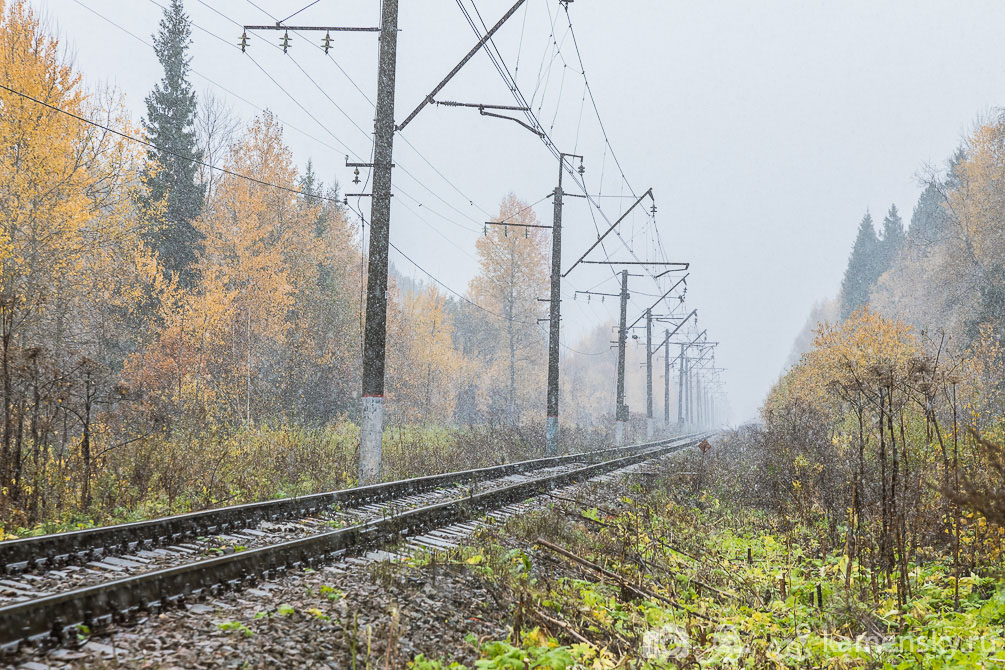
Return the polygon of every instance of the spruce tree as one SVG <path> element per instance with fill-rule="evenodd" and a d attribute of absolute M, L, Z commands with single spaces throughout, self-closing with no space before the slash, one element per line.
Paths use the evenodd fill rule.
<path fill-rule="evenodd" d="M 947 216 L 944 206 L 945 199 L 939 189 L 933 184 L 929 184 L 921 194 L 912 214 L 911 221 L 908 234 L 914 247 L 926 247 L 943 240 L 946 234 Z"/>
<path fill-rule="evenodd" d="M 159 32 L 153 36 L 155 52 L 164 70 L 164 76 L 146 98 L 147 115 L 143 122 L 147 137 L 157 148 L 148 150 L 148 160 L 143 176 L 146 189 L 144 204 L 149 212 L 163 208 L 149 240 L 158 254 L 165 273 L 177 273 L 181 285 L 190 286 L 194 283 L 194 264 L 202 238 L 192 223 L 200 213 L 205 192 L 205 187 L 197 182 L 197 164 L 189 159 L 202 160 L 202 151 L 198 148 L 194 126 L 197 110 L 195 94 L 188 80 L 189 66 L 188 48 L 191 41 L 191 28 L 181 0 L 171 0 L 159 25 Z"/>
<path fill-rule="evenodd" d="M 879 249 L 878 258 L 879 264 L 877 277 L 888 270 L 893 264 L 903 247 L 906 236 L 902 220 L 895 205 L 891 206 L 883 222 L 883 231 Z"/>
<path fill-rule="evenodd" d="M 861 221 L 842 284 L 841 301 L 842 308 L 841 313 L 843 319 L 848 317 L 855 309 L 868 303 L 870 290 L 880 275 L 879 252 L 880 243 L 876 235 L 871 215 L 867 212 Z"/>
<path fill-rule="evenodd" d="M 995 262 L 985 274 L 984 280 L 978 284 L 977 290 L 979 301 L 976 311 L 967 319 L 968 336 L 973 341 L 979 339 L 982 326 L 987 326 L 991 328 L 992 335 L 1000 345 L 1005 345 L 1005 264 Z"/>

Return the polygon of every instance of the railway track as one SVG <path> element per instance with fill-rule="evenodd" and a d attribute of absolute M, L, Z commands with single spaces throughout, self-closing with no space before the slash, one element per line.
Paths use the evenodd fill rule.
<path fill-rule="evenodd" d="M 73 637 L 81 624 L 91 629 L 223 591 L 252 585 L 286 572 L 358 554 L 382 555 L 382 547 L 401 540 L 431 549 L 448 542 L 451 535 L 471 529 L 470 520 L 482 514 L 510 515 L 522 501 L 542 492 L 582 481 L 698 444 L 694 436 L 666 441 L 530 461 L 307 496 L 224 508 L 148 521 L 0 543 L 0 563 L 7 573 L 0 583 L 0 647 L 10 653 L 26 642 L 50 645 Z"/>

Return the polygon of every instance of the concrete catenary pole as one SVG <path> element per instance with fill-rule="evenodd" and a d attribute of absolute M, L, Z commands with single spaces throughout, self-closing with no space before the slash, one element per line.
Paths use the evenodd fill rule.
<path fill-rule="evenodd" d="M 397 36 L 398 32 L 398 0 L 382 0 L 374 144 L 374 162 L 372 201 L 362 379 L 362 420 L 359 455 L 359 482 L 364 485 L 380 482 L 383 432 L 388 268 L 393 142 L 395 129 L 394 116 Z"/>
<path fill-rule="evenodd" d="M 625 374 L 627 330 L 628 276 L 628 270 L 623 270 L 621 274 L 622 284 L 620 296 L 620 322 L 618 338 L 618 352 L 616 398 L 615 445 L 623 445 L 625 441 L 626 425 L 629 413 L 628 408 L 625 404 Z"/>
<path fill-rule="evenodd" d="M 668 430 L 670 425 L 670 352 L 669 348 L 670 344 L 669 340 L 670 336 L 669 329 L 666 329 L 664 346 L 665 362 L 664 379 L 665 377 L 664 402 L 664 430 Z"/>
<path fill-rule="evenodd" d="M 546 455 L 552 456 L 558 453 L 559 413 L 559 385 L 561 297 L 561 250 L 562 218 L 564 193 L 563 188 L 563 176 L 565 169 L 565 158 L 576 157 L 582 161 L 582 156 L 560 153 L 558 183 L 554 193 L 554 203 L 550 299 L 549 322 L 549 348 L 546 425 Z M 583 169 L 581 162 L 580 169 L 581 174 Z"/>
<path fill-rule="evenodd" d="M 682 343 L 680 346 L 680 353 L 678 359 L 678 425 L 682 427 L 684 424 L 684 407 L 685 387 L 684 389 L 686 370 L 686 359 L 685 355 L 686 349 L 686 345 Z"/>
<path fill-rule="evenodd" d="M 646 373 L 647 395 L 647 421 L 646 428 L 648 441 L 652 439 L 654 432 L 653 401 L 653 371 L 652 360 L 653 356 L 652 343 L 652 316 L 651 309 L 647 308 L 645 313 L 646 323 Z"/>

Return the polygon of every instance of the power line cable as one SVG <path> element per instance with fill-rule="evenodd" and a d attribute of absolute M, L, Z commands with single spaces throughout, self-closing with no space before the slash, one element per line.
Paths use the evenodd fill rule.
<path fill-rule="evenodd" d="M 538 130 L 541 139 L 554 157 L 560 158 L 560 152 L 552 139 L 530 107 L 522 93 L 514 77 L 510 72 L 494 39 L 489 38 L 486 52 L 498 72 L 518 103 L 527 109 L 524 112 L 532 126 Z M 589 192 L 582 177 L 570 166 L 562 162 L 563 167 L 593 206 L 610 225 L 610 219 L 600 206 L 599 202 L 590 198 Z M 481 34 L 462 0 L 456 0 L 476 36 L 481 39 Z M 641 261 L 617 230 L 615 235 L 630 254 L 637 261 Z M 483 28 L 488 32 L 488 28 L 476 5 L 472 2 Z M 606 258 L 611 260 L 605 245 L 601 242 L 600 247 Z M 599 228 L 591 208 L 591 213 L 598 236 L 600 236 Z M 647 273 L 655 282 L 655 277 L 647 268 Z M 612 266 L 611 273 L 615 273 Z"/>
<path fill-rule="evenodd" d="M 265 10 L 251 0 L 246 0 L 246 2 L 268 16 L 274 21 L 278 21 L 275 16 Z"/>
<path fill-rule="evenodd" d="M 123 138 L 173 156 L 182 160 L 238 178 L 264 186 L 288 192 L 297 195 L 305 195 L 302 191 L 249 176 L 225 168 L 219 167 L 193 157 L 185 155 L 115 129 L 103 124 L 58 107 L 0 83 L 0 88 L 49 109 Z M 321 195 L 311 196 L 323 200 L 338 203 L 337 199 Z"/>
<path fill-rule="evenodd" d="M 388 243 L 394 250 L 417 269 L 442 288 L 466 303 L 500 320 L 518 324 L 534 326 L 543 331 L 539 323 L 504 316 L 472 300 L 462 293 L 454 289 L 427 270 L 393 242 Z M 606 354 L 606 351 L 594 353 L 580 351 L 560 341 L 563 348 L 580 355 L 595 356 Z M 360 219 L 365 226 L 365 219 L 361 211 L 350 207 L 350 208 Z M 421 219 L 417 212 L 412 213 Z"/>
<path fill-rule="evenodd" d="M 321 0 L 315 0 L 304 7 L 283 19 L 278 23 L 284 23 L 295 16 L 301 13 L 307 9 L 317 4 Z"/>
<path fill-rule="evenodd" d="M 324 124 L 319 121 L 310 111 L 253 58 L 247 54 L 254 64 L 268 78 L 296 105 L 337 142 L 341 145 L 343 150 L 361 161 L 363 160 L 359 153 L 351 149 Z M 303 67 L 299 62 L 287 53 L 293 63 L 318 90 L 371 144 L 372 154 L 372 137 L 357 123 L 352 118 Z M 454 211 L 476 223 L 478 221 L 461 211 L 437 193 L 399 162 L 399 168 L 417 184 Z M 473 205 L 473 201 L 469 198 L 435 166 L 406 138 L 402 135 L 406 143 L 441 177 Z M 221 17 L 237 26 L 242 25 L 202 0 L 198 1 Z M 239 49 L 237 45 L 231 44 L 215 33 L 192 22 L 193 26 L 234 48 Z M 372 105 L 371 101 L 354 81 L 335 60 L 330 58 L 353 85 Z M 457 223 L 429 208 L 442 218 L 470 232 L 478 231 Z M 422 206 L 421 201 L 408 194 L 398 186 L 398 192 L 410 197 Z M 278 45 L 267 42 L 272 47 L 281 50 Z M 154 0 L 148 0 L 154 4 L 163 7 Z M 322 47 L 314 45 L 318 49 L 323 51 Z"/>

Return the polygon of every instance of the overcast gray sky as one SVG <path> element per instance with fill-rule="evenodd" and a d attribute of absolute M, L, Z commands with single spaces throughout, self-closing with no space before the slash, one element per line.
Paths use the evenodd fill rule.
<path fill-rule="evenodd" d="M 712 339 L 721 341 L 717 362 L 725 367 L 733 422 L 752 417 L 780 371 L 813 302 L 836 294 L 858 222 L 868 207 L 877 219 L 895 202 L 907 221 L 920 190 L 916 176 L 926 163 L 942 163 L 977 117 L 998 104 L 1005 85 L 1000 49 L 1005 3 L 993 1 L 766 1 L 576 0 L 569 7 L 586 71 L 613 150 L 636 193 L 653 186 L 658 206 L 656 222 L 668 258 L 692 263 L 687 299 Z M 245 120 L 267 106 L 283 120 L 298 163 L 313 159 L 324 179 L 349 183 L 344 154 L 370 155 L 377 39 L 369 33 L 337 34 L 331 59 L 313 45 L 319 35 L 295 36 L 289 56 L 276 49 L 277 33 L 254 34 L 247 56 L 235 48 L 242 23 L 272 23 L 308 4 L 309 0 L 185 0 L 195 24 L 192 64 L 196 89 L 223 96 Z M 427 108 L 397 139 L 392 241 L 449 287 L 463 293 L 477 266 L 473 248 L 482 223 L 509 190 L 533 203 L 554 189 L 558 166 L 539 139 L 512 123 L 479 117 L 473 110 Z M 500 33 L 497 46 L 561 150 L 585 154 L 589 189 L 605 196 L 625 196 L 630 190 L 618 173 L 584 90 L 578 59 L 558 0 L 529 0 Z M 137 118 L 160 70 L 153 52 L 125 31 L 149 41 L 165 0 L 33 0 L 69 42 L 89 86 L 107 82 L 120 90 Z M 455 0 L 401 0 L 396 119 L 402 120 L 476 40 Z M 574 288 L 617 289 L 609 271 L 595 267 L 574 272 L 565 288 L 564 341 L 571 345 L 590 327 L 616 316 L 615 305 L 571 302 Z M 449 100 L 512 104 L 512 99 L 487 57 L 481 53 L 440 95 Z M 379 0 L 321 0 L 295 18 L 295 23 L 376 26 Z M 584 200 L 570 200 L 565 210 L 564 265 L 568 266 L 595 238 L 603 217 L 592 218 Z M 658 252 L 649 217 L 638 215 L 626 221 L 622 237 L 640 259 Z M 474 0 L 489 26 L 506 11 L 512 0 Z M 630 320 L 658 289 L 646 278 L 635 282 Z M 631 199 L 604 197 L 602 210 L 613 220 Z M 394 252 L 391 260 L 404 274 L 426 277 Z M 535 209 L 544 223 L 551 223 L 551 204 L 546 200 Z M 617 240 L 605 248 L 615 258 L 631 257 Z"/>

